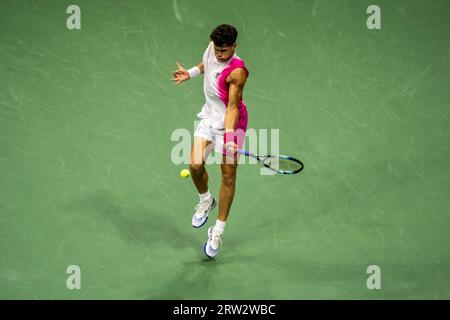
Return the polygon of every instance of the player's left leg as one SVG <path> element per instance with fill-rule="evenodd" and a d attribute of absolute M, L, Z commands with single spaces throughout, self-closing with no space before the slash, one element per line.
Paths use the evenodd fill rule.
<path fill-rule="evenodd" d="M 220 245 L 222 241 L 222 236 L 234 197 L 235 191 L 236 175 L 238 163 L 238 158 L 237 156 L 232 159 L 224 155 L 221 167 L 222 176 L 221 181 L 219 205 L 219 214 L 215 226 L 208 229 L 208 240 L 204 247 L 205 254 L 209 257 L 214 257 L 218 253 Z"/>

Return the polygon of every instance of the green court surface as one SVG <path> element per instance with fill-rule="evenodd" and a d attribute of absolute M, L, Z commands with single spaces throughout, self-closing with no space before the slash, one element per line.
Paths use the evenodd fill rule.
<path fill-rule="evenodd" d="M 99 1 L 1 0 L 0 9 L 0 299 L 450 299 L 450 43 L 450 1 L 381 1 L 357 0 L 310 1 L 204 0 Z M 239 33 L 237 52 L 251 72 L 243 95 L 249 111 L 249 129 L 279 129 L 280 152 L 301 158 L 306 168 L 297 176 L 261 176 L 258 165 L 244 164 L 238 168 L 237 191 L 225 232 L 220 255 L 212 262 L 203 255 L 207 227 L 214 223 L 218 209 L 212 213 L 206 227 L 198 230 L 191 227 L 191 216 L 198 197 L 191 180 L 179 178 L 179 172 L 188 165 L 171 162 L 171 153 L 177 142 L 170 139 L 175 129 L 185 128 L 192 134 L 196 117 L 204 101 L 201 77 L 174 87 L 170 79 L 176 60 L 188 68 L 200 62 L 212 29 L 223 22 L 235 25 Z M 81 30 L 68 30 L 66 8 L 75 3 L 81 8 Z M 367 29 L 367 7 L 375 3 L 381 8 L 381 30 Z M 81 267 L 81 289 L 69 290 L 66 285 L 69 265 Z M 380 266 L 381 289 L 367 289 L 368 266 Z M 217 196 L 220 183 L 219 165 L 209 164 L 210 190 Z"/>

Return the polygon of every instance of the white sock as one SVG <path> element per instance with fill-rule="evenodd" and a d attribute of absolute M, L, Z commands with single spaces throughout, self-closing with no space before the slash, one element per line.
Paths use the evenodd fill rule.
<path fill-rule="evenodd" d="M 223 234 L 226 223 L 226 221 L 221 221 L 218 219 L 217 219 L 215 224 L 214 229 L 221 234 Z"/>
<path fill-rule="evenodd" d="M 208 201 L 210 199 L 211 195 L 209 191 L 209 189 L 207 192 L 203 194 L 199 194 L 199 197 L 201 201 Z"/>

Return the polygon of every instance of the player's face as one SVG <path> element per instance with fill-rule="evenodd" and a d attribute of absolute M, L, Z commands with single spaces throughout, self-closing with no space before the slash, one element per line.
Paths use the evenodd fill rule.
<path fill-rule="evenodd" d="M 220 62 L 224 62 L 228 60 L 233 55 L 235 50 L 236 44 L 235 44 L 231 46 L 225 46 L 219 47 L 214 45 L 215 55 L 218 61 Z"/>

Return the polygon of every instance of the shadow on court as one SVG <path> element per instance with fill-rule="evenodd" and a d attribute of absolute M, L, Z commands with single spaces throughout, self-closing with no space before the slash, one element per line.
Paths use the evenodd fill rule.
<path fill-rule="evenodd" d="M 211 282 L 213 275 L 217 275 L 217 261 L 209 259 L 205 257 L 195 261 L 183 262 L 183 268 L 172 279 L 165 284 L 164 288 L 160 288 L 157 293 L 149 294 L 149 291 L 139 293 L 138 296 L 142 296 L 147 297 L 148 300 L 157 300 L 170 299 L 181 300 L 207 298 L 211 293 L 215 289 Z"/>
<path fill-rule="evenodd" d="M 190 247 L 198 249 L 198 239 L 187 228 L 186 232 L 181 232 L 176 226 L 170 216 L 161 209 L 130 208 L 122 204 L 120 200 L 116 199 L 104 191 L 100 191 L 95 194 L 75 201 L 68 205 L 65 209 L 73 213 L 89 215 L 94 219 L 98 219 L 105 223 L 109 223 L 113 225 L 121 237 L 128 242 L 146 247 L 150 249 L 158 249 L 162 242 L 174 249 L 183 249 Z"/>

